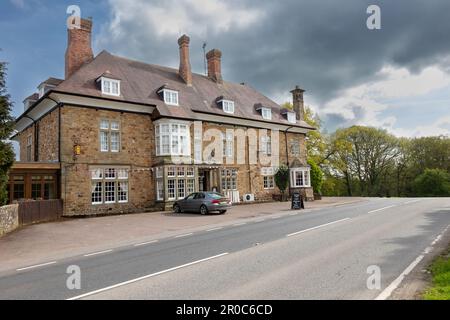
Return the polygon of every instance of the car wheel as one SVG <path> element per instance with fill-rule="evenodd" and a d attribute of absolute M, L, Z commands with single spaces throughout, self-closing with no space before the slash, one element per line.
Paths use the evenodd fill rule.
<path fill-rule="evenodd" d="M 173 207 L 173 211 L 176 213 L 181 213 L 181 209 L 179 205 L 177 204 L 176 203 Z"/>
<path fill-rule="evenodd" d="M 225 214 L 227 210 L 222 210 L 218 212 L 221 214 Z"/>
<path fill-rule="evenodd" d="M 203 216 L 204 215 L 208 214 L 208 210 L 206 206 L 204 205 L 203 204 L 200 208 L 200 212 Z"/>

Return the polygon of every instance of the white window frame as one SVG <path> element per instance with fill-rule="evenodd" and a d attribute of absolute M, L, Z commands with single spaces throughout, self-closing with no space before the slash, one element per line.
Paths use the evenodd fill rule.
<path fill-rule="evenodd" d="M 287 112 L 287 119 L 289 123 L 294 123 L 295 125 L 296 121 L 296 113 L 294 112 Z"/>
<path fill-rule="evenodd" d="M 266 190 L 274 189 L 274 184 L 275 186 L 274 179 L 274 175 L 265 175 L 267 176 L 263 176 L 263 188 Z"/>
<path fill-rule="evenodd" d="M 263 118 L 263 119 L 267 120 L 271 120 L 272 118 L 272 110 L 270 108 L 264 107 L 262 108 L 261 109 L 261 114 Z"/>
<path fill-rule="evenodd" d="M 162 122 L 155 124 L 155 140 L 156 156 L 189 156 L 191 153 L 190 130 L 190 126 L 188 123 L 176 122 Z M 162 128 L 167 126 L 168 131 L 163 131 Z M 177 147 L 174 149 L 175 144 Z"/>
<path fill-rule="evenodd" d="M 166 89 L 163 89 L 163 94 L 164 102 L 169 105 L 173 105 L 178 106 L 179 104 L 179 95 L 178 91 Z"/>
<path fill-rule="evenodd" d="M 222 108 L 225 113 L 234 114 L 235 108 L 235 106 L 234 101 L 228 100 L 221 100 L 222 104 Z"/>
<path fill-rule="evenodd" d="M 310 168 L 304 167 L 300 168 L 291 168 L 290 171 L 290 179 L 291 187 L 295 188 L 304 187 L 311 187 L 311 185 Z M 302 175 L 302 184 L 297 184 L 297 173 Z"/>
<path fill-rule="evenodd" d="M 119 204 L 128 203 L 129 199 L 129 193 L 130 189 L 129 184 L 129 168 L 127 167 L 99 166 L 101 167 L 91 167 L 89 168 L 91 175 L 91 188 L 92 188 L 98 184 L 96 183 L 100 183 L 101 193 L 100 197 L 102 201 L 92 201 L 92 195 L 93 193 L 91 189 L 91 205 L 114 204 Z M 106 201 L 106 183 L 113 183 L 114 200 Z M 121 190 L 124 192 L 126 199 L 119 200 L 119 192 L 120 184 L 125 185 L 127 190 Z"/>
<path fill-rule="evenodd" d="M 269 135 L 264 135 L 260 136 L 260 151 L 261 153 L 266 155 L 269 156 L 272 154 L 272 145 L 271 136 Z"/>
<path fill-rule="evenodd" d="M 118 120 L 100 119 L 99 129 L 99 133 L 100 151 L 103 152 L 109 152 L 116 153 L 120 152 L 121 144 L 121 128 L 120 121 Z M 117 142 L 116 140 L 117 148 L 113 148 L 113 144 L 112 140 L 112 135 L 117 136 Z M 112 124 L 117 124 L 117 126 L 115 125 Z"/>
<path fill-rule="evenodd" d="M 101 77 L 101 86 L 102 94 L 114 96 L 120 96 L 121 91 L 120 84 L 120 80 L 107 78 L 105 77 Z M 113 90 L 114 86 L 115 84 L 117 89 L 118 90 Z"/>

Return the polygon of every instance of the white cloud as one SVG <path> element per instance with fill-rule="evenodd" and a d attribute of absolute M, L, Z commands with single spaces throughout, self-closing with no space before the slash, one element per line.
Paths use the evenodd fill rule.
<path fill-rule="evenodd" d="M 154 33 L 161 37 L 168 35 L 179 35 L 183 33 L 200 36 L 206 36 L 207 32 L 225 32 L 233 28 L 238 29 L 243 29 L 247 28 L 265 15 L 260 8 L 247 8 L 241 7 L 234 2 L 222 0 L 168 0 L 157 3 L 154 1 L 136 0 L 132 1 L 126 0 L 109 0 L 114 19 L 109 27 L 110 31 L 117 37 L 126 31 L 122 28 L 122 24 L 133 23 Z"/>
<path fill-rule="evenodd" d="M 421 136 L 430 135 L 449 134 L 449 117 L 444 114 L 444 118 L 438 119 L 431 123 L 415 127 L 403 128 L 396 126 L 397 120 L 396 116 L 384 116 L 385 111 L 396 107 L 383 101 L 387 99 L 418 97 L 431 93 L 436 90 L 450 86 L 450 75 L 441 70 L 436 66 L 431 66 L 424 69 L 419 74 L 413 74 L 404 68 L 397 68 L 390 66 L 385 66 L 375 77 L 377 80 L 360 85 L 344 90 L 339 97 L 328 102 L 318 110 L 320 115 L 338 115 L 345 120 L 343 125 L 366 125 L 384 128 L 397 135 L 406 136 Z"/>

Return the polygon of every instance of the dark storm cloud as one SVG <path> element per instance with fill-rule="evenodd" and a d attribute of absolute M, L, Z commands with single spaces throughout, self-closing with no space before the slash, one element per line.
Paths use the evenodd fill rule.
<path fill-rule="evenodd" d="M 344 89 L 371 80 L 383 65 L 390 64 L 405 67 L 416 73 L 429 64 L 443 63 L 450 52 L 450 0 L 423 1 L 415 0 L 378 1 L 350 0 L 266 1 L 236 1 L 235 5 L 241 8 L 260 9 L 266 14 L 247 28 L 231 28 L 224 32 L 207 32 L 208 48 L 217 47 L 223 51 L 223 69 L 225 78 L 232 81 L 248 83 L 270 96 L 288 91 L 297 84 L 306 89 L 318 104 L 328 101 Z M 111 51 L 129 55 L 149 62 L 163 64 L 176 63 L 178 57 L 176 37 L 162 37 L 137 19 L 123 22 L 122 29 L 127 32 L 113 41 L 105 41 Z M 366 9 L 371 3 L 381 6 L 382 20 L 382 30 L 373 31 L 366 29 Z M 191 37 L 191 58 L 195 71 L 203 71 L 201 48 L 203 37 L 194 33 Z M 189 4 L 185 3 L 186 15 L 200 23 L 204 17 L 196 11 L 190 13 Z M 209 25 L 207 30 L 214 30 Z M 179 30 L 183 33 L 190 30 Z"/>

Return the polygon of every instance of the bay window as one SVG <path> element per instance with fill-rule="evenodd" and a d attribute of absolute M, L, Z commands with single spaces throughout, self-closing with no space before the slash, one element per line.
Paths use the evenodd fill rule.
<path fill-rule="evenodd" d="M 291 187 L 309 187 L 311 186 L 310 181 L 310 169 L 305 167 L 306 168 L 294 168 L 290 169 L 291 179 Z"/>
<path fill-rule="evenodd" d="M 180 123 L 160 123 L 155 125 L 155 132 L 156 154 L 157 156 L 170 155 L 190 155 L 190 140 L 189 125 Z"/>

